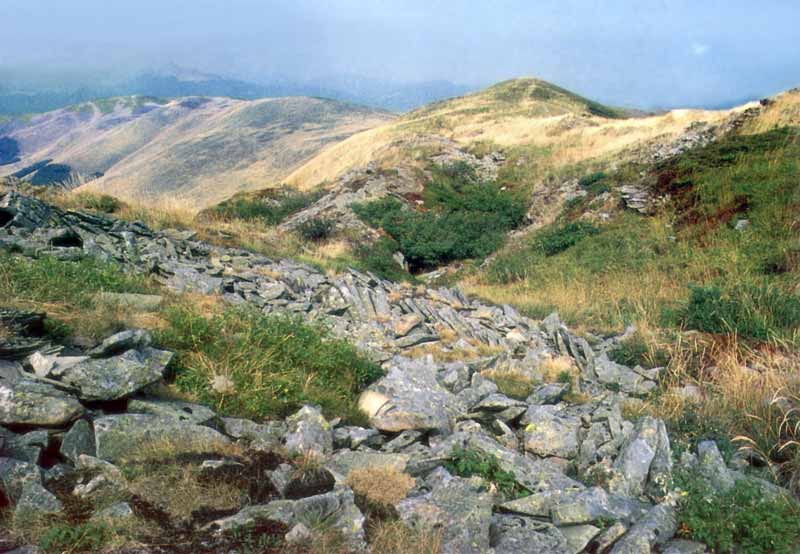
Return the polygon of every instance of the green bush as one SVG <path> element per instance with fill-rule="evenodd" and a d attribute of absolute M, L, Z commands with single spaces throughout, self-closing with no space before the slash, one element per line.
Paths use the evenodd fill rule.
<path fill-rule="evenodd" d="M 609 358 L 613 361 L 630 367 L 639 366 L 647 369 L 666 366 L 669 362 L 668 354 L 664 351 L 659 349 L 654 350 L 650 348 L 645 340 L 638 334 L 634 334 L 633 336 L 621 342 L 614 348 L 608 352 Z"/>
<path fill-rule="evenodd" d="M 40 540 L 39 545 L 44 552 L 51 554 L 86 552 L 97 552 L 101 550 L 110 537 L 109 529 L 104 525 L 87 523 L 75 525 L 60 524 L 47 529 Z"/>
<path fill-rule="evenodd" d="M 607 174 L 604 172 L 596 172 L 582 178 L 578 181 L 579 186 L 596 196 L 610 190 L 607 182 Z"/>
<path fill-rule="evenodd" d="M 296 231 L 304 240 L 316 242 L 329 238 L 333 233 L 335 229 L 335 221 L 323 218 L 312 218 L 302 223 L 296 227 Z"/>
<path fill-rule="evenodd" d="M 534 242 L 535 248 L 546 256 L 552 256 L 561 252 L 573 246 L 585 238 L 599 233 L 599 229 L 593 225 L 589 223 L 579 221 L 570 223 L 557 227 L 545 229 L 539 232 L 536 237 Z"/>
<path fill-rule="evenodd" d="M 716 491 L 698 479 L 684 478 L 679 482 L 686 494 L 679 508 L 680 534 L 686 537 L 709 545 L 714 552 L 745 554 L 794 554 L 800 546 L 800 507 L 791 499 L 765 495 L 757 484 L 744 480 L 737 481 L 733 488 L 726 492 Z"/>
<path fill-rule="evenodd" d="M 742 338 L 762 341 L 791 335 L 800 325 L 800 298 L 783 292 L 774 286 L 741 285 L 726 291 L 717 286 L 690 286 L 690 298 L 681 318 L 683 324 L 688 328 L 710 333 L 722 334 L 735 333 Z"/>
<path fill-rule="evenodd" d="M 364 221 L 374 227 L 383 229 L 397 244 L 399 251 L 403 253 L 411 270 L 415 272 L 457 260 L 484 257 L 496 250 L 502 243 L 508 231 L 518 226 L 525 217 L 525 205 L 520 198 L 493 185 L 475 183 L 465 179 L 461 170 L 453 170 L 458 178 L 440 174 L 425 190 L 425 209 L 420 211 L 411 210 L 396 199 L 388 198 L 354 206 L 355 213 Z"/>
<path fill-rule="evenodd" d="M 208 210 L 207 214 L 227 220 L 239 219 L 249 221 L 260 221 L 269 226 L 277 225 L 293 214 L 305 209 L 319 199 L 322 195 L 322 191 L 302 192 L 288 187 L 284 187 L 261 197 L 256 197 L 249 195 L 237 195 Z"/>
<path fill-rule="evenodd" d="M 177 352 L 176 381 L 179 388 L 227 415 L 260 419 L 285 416 L 307 403 L 318 404 L 329 417 L 340 416 L 352 419 L 358 419 L 357 397 L 363 388 L 381 375 L 380 367 L 366 359 L 356 348 L 345 341 L 334 338 L 322 324 L 305 324 L 299 318 L 277 315 L 265 315 L 247 306 L 228 307 L 221 313 L 205 317 L 186 304 L 166 309 L 165 318 L 169 326 L 156 334 L 157 342 L 163 347 Z"/>
<path fill-rule="evenodd" d="M 357 245 L 354 250 L 354 254 L 356 258 L 356 265 L 358 269 L 369 271 L 385 279 L 396 281 L 413 280 L 411 275 L 402 269 L 392 256 L 399 251 L 399 246 L 396 241 L 388 237 L 383 237 L 373 243 L 366 243 Z"/>
<path fill-rule="evenodd" d="M 122 203 L 117 199 L 109 195 L 103 194 L 83 194 L 79 195 L 82 206 L 88 209 L 110 214 L 117 212 L 122 207 Z"/>
<path fill-rule="evenodd" d="M 505 498 L 512 499 L 527 496 L 530 492 L 524 487 L 518 483 L 512 473 L 504 470 L 500 467 L 499 462 L 495 456 L 471 449 L 454 448 L 444 466 L 451 474 L 463 477 L 479 476 L 496 485 L 498 490 Z"/>

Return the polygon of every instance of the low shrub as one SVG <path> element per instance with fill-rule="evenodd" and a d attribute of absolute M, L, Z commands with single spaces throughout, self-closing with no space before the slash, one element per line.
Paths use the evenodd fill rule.
<path fill-rule="evenodd" d="M 49 554 L 66 554 L 90 552 L 98 552 L 104 547 L 110 536 L 110 532 L 107 526 L 89 523 L 73 525 L 61 524 L 47 529 L 40 540 L 39 545 L 43 551 Z"/>
<path fill-rule="evenodd" d="M 335 223 L 333 220 L 322 218 L 312 218 L 302 223 L 296 227 L 296 231 L 304 240 L 316 242 L 329 238 L 333 233 L 335 229 Z"/>
<path fill-rule="evenodd" d="M 412 210 L 396 199 L 388 198 L 354 206 L 354 210 L 361 219 L 373 227 L 380 228 L 396 243 L 406 259 L 412 273 L 461 259 L 482 258 L 493 252 L 503 243 L 506 233 L 520 224 L 525 216 L 525 204 L 516 195 L 502 190 L 495 185 L 474 183 L 456 171 L 457 178 L 441 174 L 425 189 L 425 209 L 418 211 Z"/>
<path fill-rule="evenodd" d="M 413 277 L 402 268 L 393 257 L 395 253 L 399 251 L 399 246 L 396 241 L 388 237 L 383 237 L 373 243 L 365 243 L 356 245 L 354 250 L 355 259 L 357 268 L 362 270 L 369 271 L 385 279 L 396 281 L 413 280 Z"/>
<path fill-rule="evenodd" d="M 721 334 L 734 333 L 743 338 L 763 341 L 775 338 L 790 336 L 800 325 L 800 298 L 783 292 L 775 286 L 742 285 L 726 290 L 714 285 L 706 286 L 691 286 L 689 300 L 681 315 L 681 321 L 687 328 L 710 333 Z"/>
<path fill-rule="evenodd" d="M 726 492 L 716 491 L 698 479 L 684 478 L 679 484 L 686 494 L 681 502 L 679 514 L 679 535 L 710 545 L 714 552 L 746 554 L 794 554 L 800 544 L 800 509 L 794 500 L 766 495 L 757 484 L 744 480 L 737 481 L 733 488 Z"/>
<path fill-rule="evenodd" d="M 552 256 L 568 249 L 587 237 L 598 234 L 600 230 L 592 224 L 584 222 L 574 222 L 559 226 L 545 229 L 538 233 L 534 241 L 534 248 L 546 256 Z"/>
<path fill-rule="evenodd" d="M 289 187 L 285 187 L 257 197 L 250 195 L 237 195 L 208 210 L 206 214 L 226 220 L 232 220 L 239 219 L 249 221 L 258 220 L 269 226 L 277 225 L 293 214 L 305 209 L 321 197 L 321 191 L 301 192 Z"/>
<path fill-rule="evenodd" d="M 662 349 L 653 347 L 638 333 L 621 342 L 607 353 L 612 361 L 631 367 L 640 366 L 647 369 L 666 366 L 669 362 L 669 354 Z"/>
<path fill-rule="evenodd" d="M 502 469 L 496 457 L 479 451 L 469 449 L 455 448 L 450 455 L 450 459 L 443 465 L 450 473 L 462 477 L 479 476 L 494 484 L 503 496 L 510 499 L 518 498 L 529 495 L 529 491 L 517 482 L 512 473 Z"/>
<path fill-rule="evenodd" d="M 229 307 L 207 318 L 188 305 L 175 305 L 165 311 L 167 327 L 157 333 L 157 341 L 161 346 L 177 352 L 176 383 L 179 388 L 227 415 L 259 419 L 287 416 L 306 403 L 318 404 L 329 417 L 340 416 L 358 421 L 357 396 L 364 387 L 382 375 L 380 367 L 367 359 L 351 344 L 333 337 L 328 329 L 321 324 L 307 324 L 296 318 L 280 315 L 265 315 L 249 307 Z"/>

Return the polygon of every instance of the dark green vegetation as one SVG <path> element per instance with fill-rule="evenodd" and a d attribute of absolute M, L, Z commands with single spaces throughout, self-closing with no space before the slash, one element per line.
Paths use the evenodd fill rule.
<path fill-rule="evenodd" d="M 636 333 L 619 344 L 608 353 L 611 360 L 630 367 L 639 366 L 647 369 L 666 366 L 669 362 L 668 354 L 664 350 L 658 349 L 654 349 L 640 334 Z"/>
<path fill-rule="evenodd" d="M 73 525 L 62 524 L 54 526 L 48 529 L 41 538 L 39 545 L 46 554 L 83 553 L 87 552 L 91 553 L 100 551 L 107 541 L 110 534 L 109 529 L 103 525 L 88 523 Z"/>
<path fill-rule="evenodd" d="M 15 163 L 19 160 L 18 153 L 19 155 L 19 146 L 16 140 L 9 137 L 0 137 L 0 166 Z"/>
<path fill-rule="evenodd" d="M 258 221 L 270 226 L 277 225 L 290 216 L 308 207 L 321 197 L 322 193 L 318 191 L 308 192 L 301 192 L 289 187 L 283 187 L 279 189 L 265 191 L 257 196 L 251 195 L 237 195 L 204 212 L 207 215 L 225 220 L 233 220 Z"/>
<path fill-rule="evenodd" d="M 33 185 L 42 186 L 60 183 L 67 181 L 72 177 L 72 170 L 70 166 L 63 164 L 54 164 L 49 158 L 35 163 L 20 170 L 11 176 L 20 179 L 26 179 Z"/>
<path fill-rule="evenodd" d="M 413 281 L 413 277 L 408 273 L 394 260 L 393 255 L 399 251 L 399 244 L 393 239 L 389 237 L 382 237 L 372 244 L 364 243 L 356 245 L 354 249 L 354 260 L 352 265 L 361 270 L 369 271 L 386 279 L 394 281 Z"/>
<path fill-rule="evenodd" d="M 524 201 L 513 193 L 501 190 L 498 186 L 479 182 L 468 165 L 458 164 L 435 171 L 434 179 L 427 185 L 423 197 L 424 205 L 422 210 L 413 210 L 397 199 L 388 198 L 354 206 L 354 210 L 367 224 L 383 230 L 390 239 L 396 242 L 397 248 L 405 257 L 411 271 L 416 272 L 436 267 L 451 261 L 486 257 L 502 245 L 506 233 L 520 225 L 524 218 L 526 209 Z"/>
<path fill-rule="evenodd" d="M 684 480 L 680 484 L 687 494 L 681 504 L 679 516 L 680 524 L 679 533 L 687 537 L 707 544 L 716 552 L 722 554 L 735 552 L 739 554 L 794 554 L 800 544 L 800 508 L 795 501 L 766 494 L 757 485 L 743 480 L 737 481 L 733 488 L 726 492 L 718 492 L 699 480 Z"/>
<path fill-rule="evenodd" d="M 201 314 L 192 306 L 180 305 L 168 309 L 165 315 L 168 326 L 157 334 L 157 343 L 178 353 L 176 370 L 178 387 L 225 414 L 257 419 L 286 416 L 306 403 L 319 404 L 329 417 L 339 416 L 358 421 L 357 395 L 366 385 L 382 375 L 379 366 L 369 361 L 347 342 L 334 338 L 322 324 L 307 324 L 296 318 L 264 315 L 254 309 L 229 307 L 209 317 Z"/>
<path fill-rule="evenodd" d="M 332 237 L 335 228 L 335 221 L 323 218 L 313 218 L 304 222 L 297 226 L 296 231 L 304 240 L 316 242 Z"/>
<path fill-rule="evenodd" d="M 450 459 L 443 465 L 451 474 L 463 477 L 479 476 L 496 485 L 499 492 L 508 499 L 520 498 L 528 495 L 529 491 L 517 483 L 512 473 L 502 469 L 496 457 L 479 451 L 469 449 L 455 448 L 450 455 Z"/>

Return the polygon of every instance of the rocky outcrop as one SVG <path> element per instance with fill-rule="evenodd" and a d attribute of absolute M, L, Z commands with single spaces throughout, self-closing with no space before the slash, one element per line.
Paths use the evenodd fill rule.
<path fill-rule="evenodd" d="M 30 256 L 49 254 L 65 260 L 90 255 L 154 276 L 170 289 L 218 294 L 231 303 L 247 303 L 266 313 L 291 312 L 312 320 L 326 318 L 335 333 L 350 340 L 384 366 L 385 375 L 367 388 L 359 404 L 370 420 L 366 428 L 327 419 L 316 406 L 306 406 L 283 421 L 258 422 L 219 416 L 209 407 L 148 396 L 151 385 L 162 380 L 172 353 L 154 349 L 148 334 L 131 329 L 68 356 L 30 334 L 32 349 L 0 349 L 0 455 L 0 485 L 19 513 L 48 515 L 67 509 L 51 483 L 70 483 L 69 494 L 90 502 L 111 498 L 93 517 L 128 517 L 145 509 L 118 465 L 167 448 L 175 459 L 201 460 L 203 474 L 224 483 L 240 483 L 243 472 L 255 472 L 247 504 L 232 512 L 194 515 L 192 531 L 212 545 L 252 525 L 272 529 L 284 543 L 306 541 L 314 532 L 308 518 L 324 518 L 355 552 L 365 551 L 364 516 L 347 480 L 354 471 L 378 468 L 410 474 L 417 484 L 393 507 L 408 526 L 441 534 L 442 553 L 565 552 L 650 552 L 667 544 L 676 531 L 670 442 L 663 421 L 647 416 L 634 423 L 621 416 L 623 402 L 650 394 L 656 387 L 660 371 L 629 367 L 609 361 L 604 343 L 594 345 L 571 332 L 554 314 L 540 322 L 521 315 L 509 306 L 492 306 L 467 297 L 457 289 L 411 287 L 352 270 L 332 277 L 303 264 L 206 244 L 183 232 L 154 232 L 139 224 L 62 210 L 14 193 L 5 193 L 0 204 L 14 209 L 0 233 L 0 247 Z M 445 467 L 459 450 L 489 458 L 523 496 L 516 499 L 478 475 L 460 477 Z M 727 468 L 712 443 L 702 444 L 691 470 L 717 487 L 726 488 L 738 475 Z M 492 349 L 498 353 L 445 364 L 413 355 L 415 347 L 429 342 L 450 353 Z M 497 374 L 519 375 L 537 385 L 527 399 L 509 398 L 490 377 Z M 564 359 L 575 373 L 572 383 L 545 383 L 543 367 L 557 358 Z M 45 452 L 59 462 L 46 470 L 38 466 Z M 285 462 L 306 459 L 311 466 L 302 471 Z M 582 402 L 569 402 L 573 387 L 582 393 Z M 186 528 L 165 522 L 170 533 Z M 269 461 L 276 451 L 289 458 Z"/>

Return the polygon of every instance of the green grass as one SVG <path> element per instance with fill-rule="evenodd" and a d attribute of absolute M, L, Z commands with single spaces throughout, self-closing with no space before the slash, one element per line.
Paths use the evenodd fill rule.
<path fill-rule="evenodd" d="M 355 421 L 362 419 L 357 408 L 357 396 L 366 385 L 382 374 L 380 367 L 366 359 L 355 347 L 343 340 L 334 338 L 323 324 L 304 323 L 298 318 L 279 315 L 264 315 L 254 309 L 246 307 L 227 307 L 220 313 L 205 317 L 189 305 L 178 305 L 166 310 L 167 327 L 157 333 L 157 342 L 163 347 L 177 352 L 176 381 L 179 388 L 211 406 L 223 414 L 258 419 L 285 417 L 306 403 L 319 404 L 328 417 L 343 417 Z M 233 386 L 228 391 L 213 386 L 214 378 L 219 376 L 229 379 Z"/>
<path fill-rule="evenodd" d="M 308 207 L 321 197 L 321 191 L 301 192 L 288 187 L 284 187 L 259 197 L 248 195 L 238 195 L 206 211 L 207 214 L 226 220 L 232 220 L 239 219 L 247 221 L 259 221 L 269 226 L 276 226 L 291 215 Z"/>
<path fill-rule="evenodd" d="M 111 531 L 104 525 L 87 523 L 74 525 L 60 524 L 47 529 L 40 540 L 39 545 L 46 554 L 56 554 L 91 553 L 100 551 L 108 541 Z"/>
<path fill-rule="evenodd" d="M 529 491 L 517 483 L 512 473 L 502 469 L 496 457 L 475 450 L 456 448 L 451 452 L 449 460 L 443 465 L 451 474 L 463 477 L 479 476 L 496 485 L 498 491 L 507 499 L 514 499 L 529 495 Z"/>
<path fill-rule="evenodd" d="M 504 242 L 506 233 L 521 224 L 526 210 L 525 204 L 518 195 L 503 190 L 496 185 L 477 182 L 472 169 L 465 164 L 455 164 L 438 171 L 424 191 L 424 209 L 416 210 L 393 198 L 387 198 L 352 207 L 359 217 L 373 227 L 382 229 L 395 243 L 406 259 L 412 272 L 424 271 L 457 260 L 483 258 L 498 249 Z"/>
<path fill-rule="evenodd" d="M 720 554 L 732 553 L 743 554 L 795 554 L 800 546 L 800 508 L 795 501 L 780 497 L 774 498 L 764 494 L 758 486 L 744 480 L 737 481 L 731 491 L 721 492 L 712 489 L 705 483 L 696 479 L 684 479 L 679 483 L 686 494 L 679 509 L 679 531 L 681 535 L 706 544 Z"/>
<path fill-rule="evenodd" d="M 104 263 L 88 258 L 77 261 L 61 261 L 51 257 L 32 259 L 0 252 L 0 305 L 10 305 L 35 311 L 47 311 L 51 316 L 52 331 L 62 335 L 69 334 L 85 335 L 98 338 L 120 329 L 120 324 L 109 310 L 99 314 L 95 298 L 98 292 L 125 292 L 144 293 L 153 292 L 154 286 L 148 279 L 138 274 L 126 273 L 118 266 L 112 263 Z"/>

